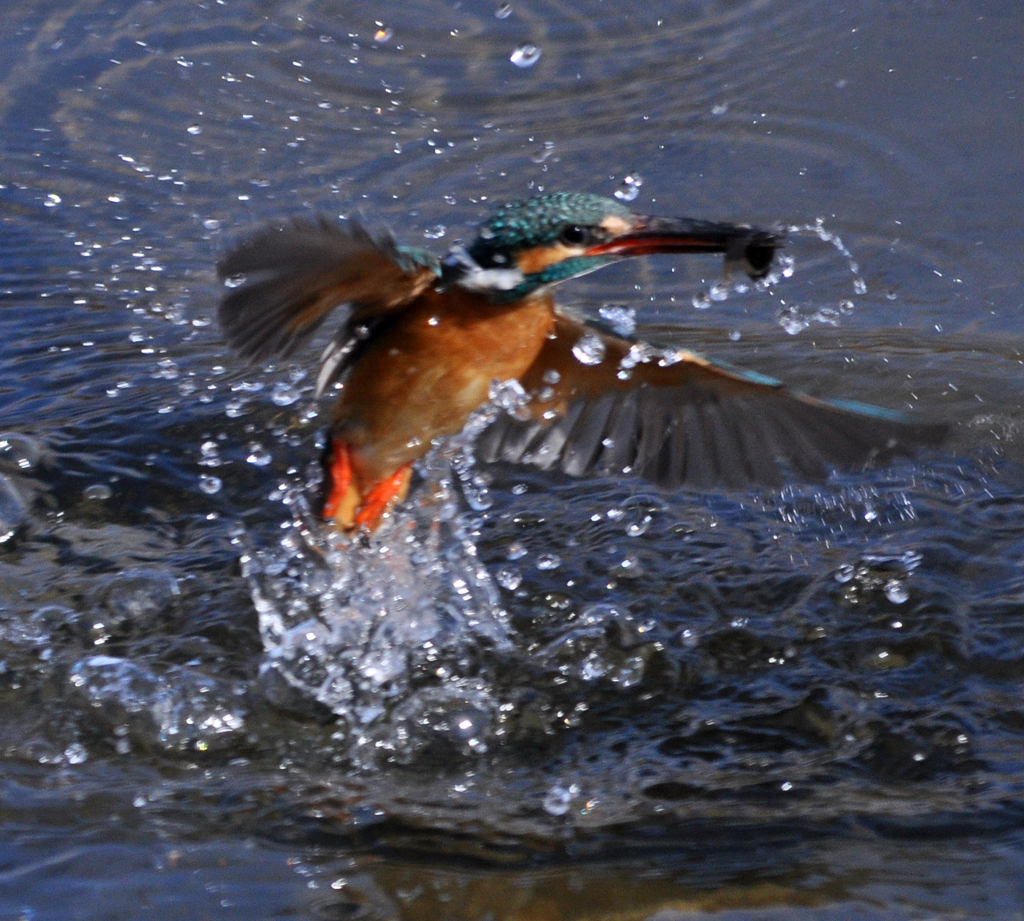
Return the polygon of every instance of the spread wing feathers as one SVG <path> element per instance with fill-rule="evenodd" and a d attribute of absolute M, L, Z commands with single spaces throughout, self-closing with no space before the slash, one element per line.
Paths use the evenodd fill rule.
<path fill-rule="evenodd" d="M 521 382 L 531 398 L 526 419 L 504 414 L 481 436 L 476 453 L 483 460 L 521 462 L 574 475 L 631 472 L 663 486 L 733 487 L 782 484 L 786 473 L 810 480 L 823 479 L 832 467 L 857 468 L 942 442 L 946 426 L 907 422 L 902 415 L 860 404 L 831 403 L 786 389 L 780 382 L 712 364 L 694 353 L 657 349 L 590 329 L 574 319 L 558 314 L 555 333 Z M 572 352 L 583 337 L 599 336 L 604 352 L 602 361 L 584 365 Z M 590 338 L 582 353 L 590 362 L 599 351 Z"/>
<path fill-rule="evenodd" d="M 413 255 L 399 249 L 389 237 L 375 238 L 355 221 L 341 225 L 321 217 L 313 220 L 297 219 L 264 229 L 229 253 L 218 265 L 218 275 L 229 287 L 219 307 L 219 319 L 226 340 L 240 355 L 256 362 L 292 353 L 317 330 L 334 307 L 350 305 L 350 322 L 359 323 L 404 306 L 437 279 L 438 271 L 420 254 Z"/>

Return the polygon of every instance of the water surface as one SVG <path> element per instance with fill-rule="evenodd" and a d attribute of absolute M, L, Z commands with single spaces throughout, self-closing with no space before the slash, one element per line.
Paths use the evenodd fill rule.
<path fill-rule="evenodd" d="M 101 2 L 7 4 L 0 71 L 0 305 L 6 334 L 0 342 L 0 914 L 14 918 L 343 918 L 1016 917 L 1021 906 L 1022 463 L 1020 146 L 1023 14 L 1012 1 L 835 3 L 703 0 L 681 3 L 403 3 Z M 509 467 L 450 466 L 460 444 L 446 445 L 421 471 L 426 482 L 387 541 L 323 559 L 302 507 L 325 408 L 312 401 L 313 348 L 291 365 L 247 370 L 228 355 L 214 325 L 216 256 L 263 221 L 298 213 L 353 216 L 439 251 L 468 234 L 494 201 L 556 189 L 633 194 L 637 210 L 789 226 L 816 224 L 841 237 L 859 268 L 811 233 L 791 238 L 794 275 L 767 289 L 709 302 L 717 260 L 647 259 L 567 284 L 559 297 L 583 309 L 634 306 L 641 333 L 663 344 L 695 348 L 823 396 L 859 399 L 954 423 L 949 448 L 908 463 L 770 491 L 668 493 L 624 478 L 581 481 Z M 541 52 L 527 68 L 510 60 L 527 43 Z"/>

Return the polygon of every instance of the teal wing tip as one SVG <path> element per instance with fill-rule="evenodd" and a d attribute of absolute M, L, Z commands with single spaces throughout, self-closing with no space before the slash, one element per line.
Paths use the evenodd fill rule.
<path fill-rule="evenodd" d="M 748 369 L 739 369 L 731 366 L 725 363 L 716 361 L 715 365 L 752 383 L 771 388 L 781 388 L 784 386 L 783 382 L 771 376 L 755 371 Z"/>
<path fill-rule="evenodd" d="M 899 423 L 914 423 L 913 418 L 902 412 L 856 401 L 839 399 L 831 399 L 827 401 L 830 405 L 846 411 Z"/>
<path fill-rule="evenodd" d="M 403 270 L 412 271 L 418 268 L 428 268 L 440 278 L 441 272 L 441 263 L 439 258 L 430 251 L 419 247 L 397 246 L 396 253 L 400 266 Z"/>
<path fill-rule="evenodd" d="M 944 422 L 922 421 L 906 413 L 856 401 L 837 399 L 831 399 L 824 402 L 842 411 L 849 412 L 872 419 L 896 424 L 905 427 L 916 443 L 937 446 L 943 443 L 949 435 L 950 425 Z"/>

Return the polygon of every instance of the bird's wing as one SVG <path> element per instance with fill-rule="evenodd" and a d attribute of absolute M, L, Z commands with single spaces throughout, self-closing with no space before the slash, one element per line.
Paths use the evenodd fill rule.
<path fill-rule="evenodd" d="M 246 359 L 260 361 L 288 355 L 307 340 L 336 306 L 347 305 L 351 308 L 349 325 L 366 322 L 404 306 L 436 280 L 440 271 L 424 252 L 401 250 L 389 237 L 374 237 L 354 221 L 341 225 L 321 217 L 314 220 L 298 219 L 264 229 L 231 251 L 218 265 L 218 274 L 228 287 L 219 307 L 219 320 L 227 342 Z"/>
<path fill-rule="evenodd" d="M 807 479 L 822 479 L 832 467 L 855 468 L 908 453 L 918 446 L 939 444 L 947 432 L 945 425 L 913 423 L 900 414 L 862 404 L 823 401 L 788 389 L 776 380 L 715 365 L 693 352 L 661 349 L 608 334 L 562 314 L 556 314 L 555 332 L 521 382 L 530 399 L 520 414 L 500 416 L 481 436 L 476 453 L 481 460 L 531 463 L 546 469 L 560 468 L 571 475 L 630 472 L 662 485 L 703 487 L 781 484 L 785 472 Z"/>

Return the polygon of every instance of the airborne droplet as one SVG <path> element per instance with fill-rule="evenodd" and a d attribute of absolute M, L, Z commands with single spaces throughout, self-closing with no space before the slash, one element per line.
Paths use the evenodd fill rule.
<path fill-rule="evenodd" d="M 638 197 L 643 180 L 639 173 L 631 172 L 623 178 L 620 188 L 614 192 L 615 197 L 622 201 L 631 202 Z"/>
<path fill-rule="evenodd" d="M 612 329 L 617 335 L 627 337 L 632 336 L 635 332 L 636 328 L 635 309 L 627 306 L 607 305 L 600 308 L 598 312 L 601 317 Z"/>
<path fill-rule="evenodd" d="M 261 467 L 266 466 L 272 462 L 272 455 L 260 444 L 255 442 L 250 444 L 246 461 L 255 466 Z"/>
<path fill-rule="evenodd" d="M 199 483 L 200 490 L 205 494 L 212 495 L 220 491 L 223 483 L 219 477 L 204 474 L 200 476 Z"/>
<path fill-rule="evenodd" d="M 593 332 L 586 332 L 575 344 L 572 349 L 574 355 L 583 365 L 596 365 L 601 363 L 605 356 L 605 344 L 599 335 Z"/>
<path fill-rule="evenodd" d="M 511 62 L 520 68 L 528 68 L 534 65 L 541 57 L 541 51 L 537 46 L 528 43 L 517 47 L 510 57 Z"/>

